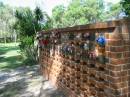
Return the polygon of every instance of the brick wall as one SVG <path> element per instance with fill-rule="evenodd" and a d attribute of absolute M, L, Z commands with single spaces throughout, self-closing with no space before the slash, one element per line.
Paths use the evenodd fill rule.
<path fill-rule="evenodd" d="M 59 29 L 55 29 L 47 31 L 41 31 L 40 34 L 41 35 L 39 40 L 44 40 L 44 38 L 48 36 L 48 44 L 44 45 L 44 48 L 41 44 L 40 46 L 40 58 L 41 70 L 44 76 L 49 80 L 57 87 L 63 90 L 67 95 L 68 93 L 67 97 L 88 97 L 92 96 L 97 97 L 130 97 L 130 76 L 130 41 L 130 26 L 129 28 L 130 20 L 128 19 L 121 19 L 123 20 L 112 21 L 101 23 L 91 24 L 78 26 Z M 66 37 L 70 35 L 70 31 L 74 36 L 83 35 L 88 32 L 89 38 L 86 40 L 73 38 L 75 39 L 64 39 L 64 37 Z M 106 42 L 105 46 L 101 47 L 95 41 L 100 34 L 102 34 L 106 37 Z M 63 47 L 67 45 L 70 45 L 74 47 L 73 54 L 69 54 L 60 50 Z M 89 50 L 84 50 L 82 46 L 83 43 L 84 45 L 87 41 L 89 44 Z M 94 52 L 98 50 L 98 55 Z M 54 33 L 58 33 L 58 36 L 57 34 L 53 35 Z M 94 54 L 93 56 L 90 54 Z"/>

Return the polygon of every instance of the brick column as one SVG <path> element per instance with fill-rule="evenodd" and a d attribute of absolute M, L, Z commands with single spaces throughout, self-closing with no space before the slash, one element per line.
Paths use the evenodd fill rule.
<path fill-rule="evenodd" d="M 106 56 L 108 60 L 107 64 L 106 62 L 107 69 L 106 67 L 107 75 L 107 79 L 106 89 L 105 91 L 107 96 L 109 97 L 130 97 L 130 95 L 128 96 L 128 92 L 130 92 L 128 85 L 129 85 L 130 81 L 129 77 L 130 65 L 130 35 L 129 31 L 130 27 L 128 27 L 128 23 L 129 24 L 126 20 L 121 20 L 117 25 L 115 28 L 114 32 L 108 34 L 108 32 L 106 35 L 107 39 L 106 52 Z"/>

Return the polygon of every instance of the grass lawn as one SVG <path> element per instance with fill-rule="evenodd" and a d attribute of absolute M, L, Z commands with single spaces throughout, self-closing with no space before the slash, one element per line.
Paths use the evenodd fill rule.
<path fill-rule="evenodd" d="M 19 52 L 20 51 L 18 45 L 18 43 L 8 43 L 6 44 L 0 43 L 0 70 L 3 69 L 1 70 L 6 69 L 12 69 L 22 65 L 23 60 L 22 57 Z"/>

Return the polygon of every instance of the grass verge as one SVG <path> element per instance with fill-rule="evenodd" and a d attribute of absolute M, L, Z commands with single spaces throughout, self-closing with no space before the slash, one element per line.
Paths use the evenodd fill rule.
<path fill-rule="evenodd" d="M 24 60 L 23 59 L 19 52 L 20 52 L 18 45 L 18 43 L 11 43 L 1 44 L 0 42 L 0 69 L 12 69 L 22 65 L 24 64 L 22 64 Z"/>

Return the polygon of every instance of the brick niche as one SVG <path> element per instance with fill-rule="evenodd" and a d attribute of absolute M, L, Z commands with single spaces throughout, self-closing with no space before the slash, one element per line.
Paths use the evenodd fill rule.
<path fill-rule="evenodd" d="M 39 48 L 40 50 L 39 62 L 41 66 L 41 71 L 44 76 L 49 80 L 58 88 L 62 90 L 67 96 L 68 97 L 123 97 L 130 97 L 130 19 L 123 19 L 121 20 L 111 21 L 107 22 L 92 24 L 83 25 L 71 27 L 56 29 L 54 29 L 46 31 L 40 31 L 41 36 L 40 37 L 44 39 L 44 38 L 48 39 L 46 46 L 42 46 Z M 97 46 L 96 39 L 101 33 L 106 39 L 106 43 L 104 47 L 101 47 Z M 61 51 L 62 47 L 68 45 L 70 45 L 74 47 L 73 53 L 70 54 L 70 55 L 65 52 Z M 81 36 L 85 34 L 85 33 L 89 33 L 89 38 L 86 40 L 82 38 L 80 39 L 79 40 L 77 35 Z M 81 44 L 85 44 L 86 42 L 90 45 L 88 50 L 84 50 Z M 98 54 L 96 57 L 91 55 L 92 52 L 96 50 L 97 49 L 98 50 Z M 70 35 L 75 36 L 78 38 L 72 38 L 74 37 L 66 38 Z"/>

